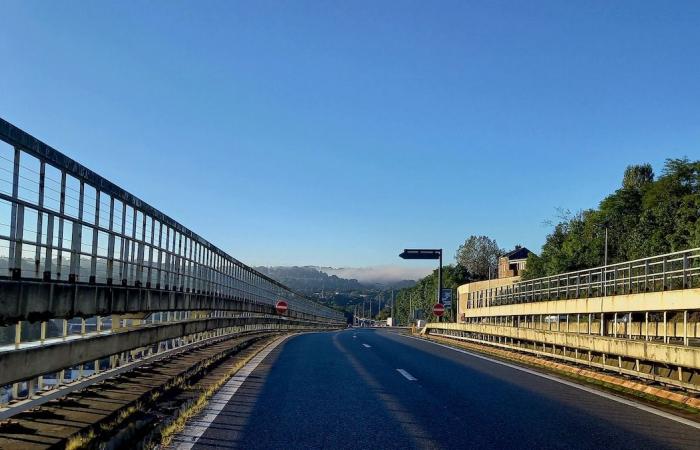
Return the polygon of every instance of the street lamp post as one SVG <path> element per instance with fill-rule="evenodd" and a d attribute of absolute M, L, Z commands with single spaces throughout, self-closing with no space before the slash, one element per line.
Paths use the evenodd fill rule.
<path fill-rule="evenodd" d="M 441 303 L 442 281 L 442 249 L 405 249 L 399 256 L 403 259 L 421 259 L 425 260 L 430 259 L 439 259 L 438 274 L 437 301 L 436 303 Z M 440 321 L 439 316 L 437 321 Z"/>

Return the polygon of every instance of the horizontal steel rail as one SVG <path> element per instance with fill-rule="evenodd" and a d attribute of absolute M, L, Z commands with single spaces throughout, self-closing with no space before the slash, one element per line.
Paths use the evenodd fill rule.
<path fill-rule="evenodd" d="M 0 270 L 6 270 L 5 279 L 15 280 L 28 279 L 89 285 L 116 286 L 198 294 L 234 301 L 247 301 L 272 306 L 279 299 L 287 300 L 291 312 L 338 324 L 344 322 L 342 313 L 322 305 L 249 267 L 149 204 L 6 121 L 0 118 L 0 141 L 10 145 L 0 148 Z"/>
<path fill-rule="evenodd" d="M 520 353 L 525 352 L 580 365 L 585 365 L 695 391 L 700 390 L 700 347 L 687 347 L 642 339 L 627 339 L 591 334 L 582 334 L 526 328 L 479 324 L 429 323 L 423 333 L 452 339 L 501 348 Z"/>
<path fill-rule="evenodd" d="M 13 383 L 33 378 L 81 364 L 95 361 L 116 354 L 140 348 L 152 346 L 158 343 L 187 336 L 224 329 L 257 325 L 270 330 L 282 329 L 323 328 L 318 324 L 313 326 L 305 321 L 286 320 L 282 318 L 258 317 L 233 317 L 231 318 L 209 318 L 150 325 L 121 332 L 115 332 L 61 342 L 54 344 L 29 347 L 13 351 L 0 352 L 0 387 Z"/>
<path fill-rule="evenodd" d="M 518 282 L 507 286 L 485 289 L 473 292 L 467 294 L 467 308 L 474 308 L 567 299 L 598 297 L 693 288 L 700 286 L 700 247 L 687 250 L 620 263 Z"/>

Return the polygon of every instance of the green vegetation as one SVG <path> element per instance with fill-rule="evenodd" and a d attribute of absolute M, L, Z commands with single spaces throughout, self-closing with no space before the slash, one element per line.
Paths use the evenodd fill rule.
<path fill-rule="evenodd" d="M 308 295 L 319 295 L 323 296 L 325 292 L 343 291 L 344 292 L 355 291 L 364 289 L 364 287 L 358 280 L 341 278 L 335 275 L 330 275 L 321 271 L 317 268 L 308 266 L 298 267 L 299 266 L 287 267 L 282 266 L 274 267 L 266 267 L 262 266 L 255 269 L 278 281 L 296 291 Z"/>
<path fill-rule="evenodd" d="M 649 164 L 630 166 L 625 171 L 621 187 L 602 201 L 597 209 L 586 210 L 574 214 L 564 212 L 548 237 L 539 256 L 530 254 L 524 278 L 529 279 L 598 266 L 604 264 L 605 230 L 608 229 L 608 263 L 621 262 L 700 246 L 700 162 L 686 159 L 667 159 L 660 177 L 656 179 Z"/>
<path fill-rule="evenodd" d="M 455 258 L 458 264 L 463 267 L 476 278 L 481 279 L 487 279 L 491 276 L 495 276 L 499 256 L 505 253 L 505 250 L 500 249 L 495 240 L 485 236 L 470 236 L 458 249 Z"/>
<path fill-rule="evenodd" d="M 529 256 L 524 278 L 528 279 L 603 265 L 605 248 L 605 231 L 608 230 L 608 263 L 621 262 L 700 246 L 700 162 L 686 159 L 667 159 L 660 176 L 656 177 L 651 166 L 647 164 L 629 166 L 625 171 L 619 189 L 601 201 L 598 208 L 577 212 L 561 211 L 552 232 L 548 236 L 539 256 L 534 254 Z M 375 307 L 379 302 L 385 306 L 373 317 L 382 320 L 391 315 L 391 300 L 393 295 L 395 316 L 400 324 L 406 324 L 412 319 L 432 319 L 432 307 L 437 297 L 437 270 L 408 288 L 365 286 L 355 280 L 347 280 L 323 273 L 314 268 L 306 267 L 288 271 L 269 269 L 266 273 L 293 287 L 314 296 L 327 305 L 344 311 L 349 318 L 355 307 L 371 301 Z M 461 284 L 495 277 L 498 257 L 504 253 L 493 239 L 486 236 L 469 236 L 455 254 L 457 265 L 443 267 L 443 286 L 455 290 Z M 458 296 L 453 292 L 453 319 Z"/>
<path fill-rule="evenodd" d="M 395 314 L 399 324 L 406 324 L 412 319 L 429 319 L 432 315 L 432 308 L 437 300 L 437 289 L 438 277 L 436 269 L 433 273 L 418 281 L 415 286 L 403 289 L 395 293 Z M 453 311 L 456 311 L 457 295 L 456 290 L 459 285 L 480 279 L 473 276 L 463 266 L 459 265 L 450 265 L 443 267 L 443 287 L 453 289 Z M 451 313 L 453 318 L 455 313 Z"/>

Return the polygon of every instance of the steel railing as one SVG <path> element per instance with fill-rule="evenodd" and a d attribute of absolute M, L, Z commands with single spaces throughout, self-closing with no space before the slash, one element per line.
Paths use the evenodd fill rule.
<path fill-rule="evenodd" d="M 518 282 L 507 286 L 490 288 L 468 293 L 467 300 L 467 308 L 472 308 L 544 301 L 641 293 L 692 288 L 700 286 L 700 248 L 686 250 L 620 263 Z"/>
<path fill-rule="evenodd" d="M 344 321 L 342 314 L 294 291 L 244 264 L 145 202 L 4 120 L 0 119 L 0 278 L 28 279 L 149 288 L 206 294 L 232 300 L 242 300 L 272 305 L 279 299 L 287 300 L 290 311 L 339 322 Z"/>

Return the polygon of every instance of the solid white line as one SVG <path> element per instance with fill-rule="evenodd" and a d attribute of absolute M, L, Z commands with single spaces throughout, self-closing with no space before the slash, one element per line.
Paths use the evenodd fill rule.
<path fill-rule="evenodd" d="M 366 344 L 362 344 L 363 346 L 367 348 L 371 348 L 371 345 Z"/>
<path fill-rule="evenodd" d="M 407 380 L 412 381 L 417 381 L 417 378 L 414 377 L 409 373 L 403 369 L 396 369 L 400 374 L 404 376 Z"/>
<path fill-rule="evenodd" d="M 425 339 L 402 335 L 402 336 L 442 347 L 511 368 L 553 381 L 603 397 L 644 411 L 700 430 L 700 423 L 695 422 L 637 402 L 620 397 L 579 384 L 533 370 L 487 357 L 482 355 Z"/>
<path fill-rule="evenodd" d="M 196 443 L 220 413 L 230 401 L 248 377 L 269 354 L 279 345 L 292 335 L 287 335 L 279 338 L 257 354 L 242 368 L 210 399 L 207 407 L 187 424 L 184 430 L 173 439 L 174 445 L 172 447 L 178 450 L 191 450 Z"/>

